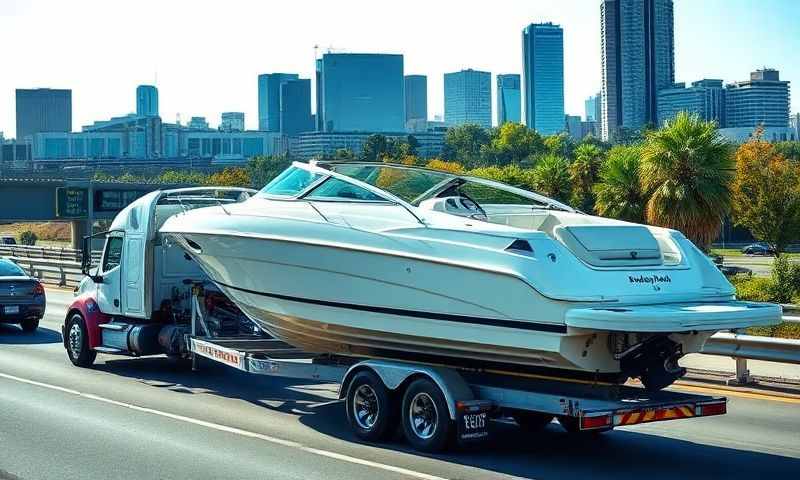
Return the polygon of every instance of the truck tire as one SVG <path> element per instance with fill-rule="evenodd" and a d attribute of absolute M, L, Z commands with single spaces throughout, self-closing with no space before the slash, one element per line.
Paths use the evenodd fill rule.
<path fill-rule="evenodd" d="M 599 435 L 613 430 L 613 427 L 609 427 L 597 429 L 585 430 L 581 430 L 579 424 L 579 419 L 575 417 L 563 416 L 558 417 L 558 422 L 567 433 L 584 436 L 599 436 Z"/>
<path fill-rule="evenodd" d="M 536 432 L 544 429 L 551 423 L 554 417 L 553 415 L 535 412 L 523 411 L 517 411 L 513 413 L 513 417 L 521 429 L 527 432 Z"/>
<path fill-rule="evenodd" d="M 348 420 L 355 434 L 363 440 L 374 442 L 385 439 L 396 426 L 396 411 L 392 394 L 381 380 L 374 372 L 366 370 L 357 373 L 349 384 L 346 400 L 346 409 Z"/>
<path fill-rule="evenodd" d="M 30 319 L 25 319 L 21 321 L 20 325 L 23 331 L 29 333 L 36 331 L 39 325 L 39 319 L 29 318 Z"/>
<path fill-rule="evenodd" d="M 67 321 L 65 327 L 65 345 L 69 359 L 75 366 L 84 367 L 91 367 L 96 358 L 97 352 L 89 348 L 88 343 L 88 336 L 86 326 L 83 317 L 78 313 L 74 313 Z"/>
<path fill-rule="evenodd" d="M 418 379 L 410 384 L 403 395 L 402 410 L 401 414 L 403 429 L 406 439 L 413 448 L 420 451 L 432 453 L 444 450 L 450 440 L 453 429 L 453 422 L 450 417 L 448 406 L 443 393 L 437 385 L 428 379 Z"/>

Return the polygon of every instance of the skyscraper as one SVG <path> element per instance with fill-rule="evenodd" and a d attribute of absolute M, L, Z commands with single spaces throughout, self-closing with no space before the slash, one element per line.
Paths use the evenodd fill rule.
<path fill-rule="evenodd" d="M 262 74 L 258 76 L 258 130 L 265 131 L 280 132 L 280 97 L 281 85 L 285 82 L 291 80 L 296 80 L 299 78 L 298 74 L 288 73 L 274 73 L 270 74 Z"/>
<path fill-rule="evenodd" d="M 789 127 L 789 82 L 780 80 L 779 71 L 772 69 L 763 69 L 751 73 L 749 81 L 736 82 L 726 86 L 725 95 L 726 127 L 732 128 L 741 127 L 754 127 L 758 125 L 765 127 Z"/>
<path fill-rule="evenodd" d="M 16 89 L 16 139 L 22 141 L 28 136 L 43 132 L 68 132 L 72 130 L 72 105 L 71 90 L 66 90 L 44 88 L 40 89 Z"/>
<path fill-rule="evenodd" d="M 407 75 L 405 78 L 405 118 L 406 122 L 418 120 L 426 121 L 428 116 L 427 113 L 427 77 L 423 75 Z"/>
<path fill-rule="evenodd" d="M 596 122 L 600 120 L 601 116 L 601 94 L 599 91 L 597 94 L 589 97 L 585 100 L 585 115 L 586 121 L 592 121 Z"/>
<path fill-rule="evenodd" d="M 339 54 L 325 53 L 318 65 L 318 99 L 320 107 L 317 111 L 318 126 L 325 132 L 401 132 L 404 128 L 405 120 L 403 56 L 398 54 L 365 54 L 361 53 Z"/>
<path fill-rule="evenodd" d="M 522 115 L 527 126 L 547 135 L 563 131 L 565 127 L 564 96 L 564 76 L 563 31 L 560 26 L 549 23 L 532 24 L 525 28 L 522 35 L 523 42 L 522 103 Z"/>
<path fill-rule="evenodd" d="M 662 125 L 666 122 L 673 119 L 681 111 L 696 114 L 702 119 L 716 121 L 720 127 L 724 127 L 725 123 L 724 111 L 724 93 L 722 80 L 710 79 L 704 79 L 692 83 L 690 88 L 685 88 L 685 83 L 675 83 L 672 88 L 663 89 L 658 92 L 658 124 Z"/>
<path fill-rule="evenodd" d="M 497 124 L 501 125 L 508 122 L 521 123 L 521 107 L 520 74 L 497 74 L 497 92 L 496 96 L 497 108 Z"/>
<path fill-rule="evenodd" d="M 280 86 L 280 132 L 289 136 L 295 136 L 301 133 L 315 130 L 311 114 L 311 83 L 310 79 L 297 79 L 283 82 Z"/>
<path fill-rule="evenodd" d="M 444 74 L 444 101 L 445 121 L 448 125 L 453 126 L 471 123 L 477 124 L 485 128 L 490 128 L 492 123 L 491 116 L 491 73 L 469 69 L 456 72 Z"/>
<path fill-rule="evenodd" d="M 138 116 L 159 116 L 159 110 L 158 91 L 156 87 L 151 85 L 139 85 L 136 90 L 136 112 Z"/>
<path fill-rule="evenodd" d="M 602 117 L 601 137 L 605 140 L 612 139 L 620 129 L 639 129 L 648 123 L 657 124 L 657 92 L 674 84 L 674 25 L 672 0 L 603 0 L 601 4 Z"/>

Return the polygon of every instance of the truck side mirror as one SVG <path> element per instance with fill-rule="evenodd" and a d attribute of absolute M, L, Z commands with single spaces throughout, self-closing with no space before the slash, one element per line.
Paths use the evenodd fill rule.
<path fill-rule="evenodd" d="M 100 284 L 104 283 L 104 277 L 101 275 L 88 275 L 95 284 Z"/>

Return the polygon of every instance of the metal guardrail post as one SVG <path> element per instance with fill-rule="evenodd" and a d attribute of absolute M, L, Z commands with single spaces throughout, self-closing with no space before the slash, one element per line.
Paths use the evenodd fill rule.
<path fill-rule="evenodd" d="M 727 383 L 735 383 L 741 385 L 751 384 L 755 382 L 750 376 L 749 370 L 747 366 L 747 358 L 735 358 L 736 370 L 735 374 L 735 378 Z"/>

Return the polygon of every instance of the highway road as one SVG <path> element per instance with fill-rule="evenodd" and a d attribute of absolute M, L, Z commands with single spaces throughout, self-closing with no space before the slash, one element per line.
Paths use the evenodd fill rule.
<path fill-rule="evenodd" d="M 134 359 L 99 355 L 95 369 L 78 369 L 69 363 L 61 343 L 60 326 L 71 292 L 49 290 L 49 309 L 38 333 L 28 336 L 13 326 L 0 326 L 0 479 L 219 478 L 302 479 L 443 479 L 532 478 L 538 479 L 601 478 L 625 479 L 688 478 L 796 478 L 800 469 L 800 399 L 748 394 L 730 396 L 728 416 L 650 424 L 616 430 L 595 439 L 577 439 L 564 433 L 554 424 L 532 437 L 509 425 L 497 425 L 494 443 L 478 449 L 433 456 L 416 455 L 400 442 L 371 446 L 359 443 L 348 430 L 342 404 L 335 401 L 336 386 L 249 376 L 219 365 L 208 365 L 199 373 L 161 357 Z"/>

